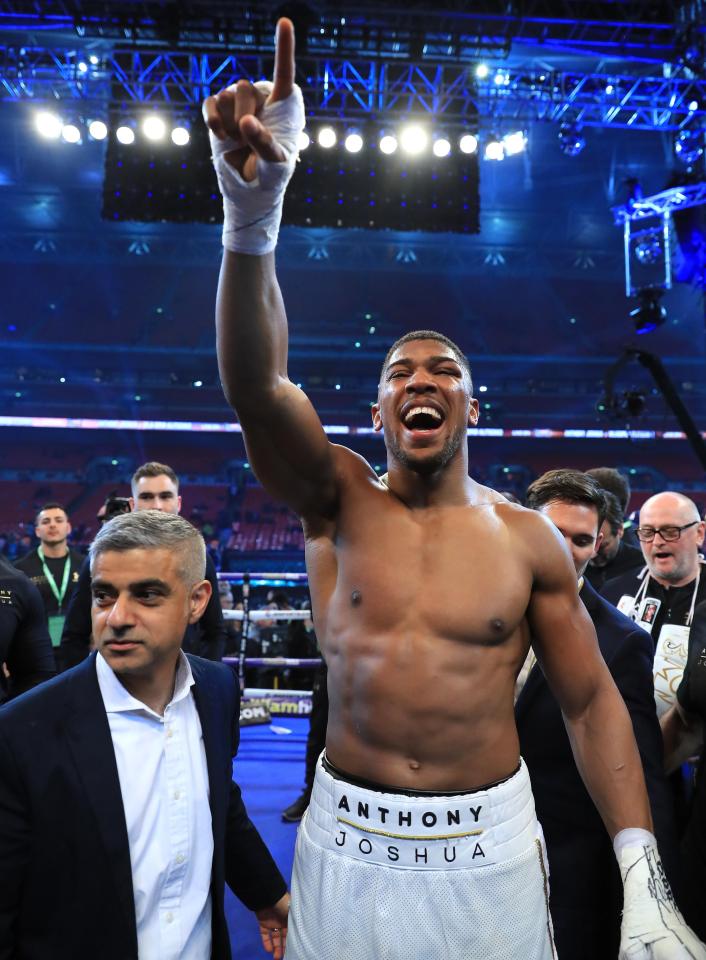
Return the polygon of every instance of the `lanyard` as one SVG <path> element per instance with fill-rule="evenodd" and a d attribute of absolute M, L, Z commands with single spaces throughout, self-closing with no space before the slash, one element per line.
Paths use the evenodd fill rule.
<path fill-rule="evenodd" d="M 644 599 L 647 593 L 647 588 L 650 578 L 646 565 L 638 576 L 643 577 L 643 582 L 633 602 L 633 611 L 632 618 L 634 621 L 637 616 L 640 604 Z M 700 560 L 698 565 L 691 602 L 690 609 L 685 622 L 685 626 L 690 626 L 692 622 L 695 605 L 699 587 L 703 561 Z"/>
<path fill-rule="evenodd" d="M 52 592 L 57 601 L 59 609 L 61 610 L 67 590 L 70 573 L 71 564 L 70 553 L 67 552 L 63 573 L 61 588 L 58 588 L 53 575 L 46 564 L 43 551 L 40 545 L 36 550 L 42 565 L 42 570 Z"/>

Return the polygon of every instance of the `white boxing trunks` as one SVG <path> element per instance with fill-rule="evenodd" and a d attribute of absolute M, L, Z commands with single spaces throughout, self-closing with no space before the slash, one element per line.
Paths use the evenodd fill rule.
<path fill-rule="evenodd" d="M 292 899 L 285 960 L 556 960 L 549 910 L 548 868 L 541 829 L 536 818 L 528 772 L 523 761 L 515 774 L 500 783 L 473 792 L 442 795 L 391 793 L 350 782 L 321 756 L 319 760 L 311 801 L 298 832 L 292 881 Z"/>

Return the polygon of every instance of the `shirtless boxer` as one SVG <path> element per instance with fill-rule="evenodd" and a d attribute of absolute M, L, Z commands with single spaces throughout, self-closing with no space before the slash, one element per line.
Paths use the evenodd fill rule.
<path fill-rule="evenodd" d="M 621 958 L 705 958 L 706 950 L 684 925 L 661 874 L 641 767 L 626 709 L 597 650 L 593 627 L 578 597 L 574 568 L 555 528 L 540 515 L 516 506 L 468 477 L 466 430 L 479 419 L 466 359 L 455 344 L 430 331 L 399 341 L 385 360 L 372 422 L 386 442 L 388 481 L 384 486 L 363 457 L 329 442 L 306 395 L 287 378 L 287 322 L 273 263 L 283 195 L 296 158 L 298 134 L 304 126 L 303 100 L 294 79 L 293 26 L 285 19 L 279 21 L 273 86 L 242 81 L 203 104 L 224 203 L 224 256 L 217 301 L 218 355 L 224 390 L 241 423 L 250 462 L 267 490 L 302 517 L 316 631 L 329 669 L 330 709 L 326 751 L 319 764 L 312 799 L 297 836 L 287 957 L 292 960 L 549 960 L 555 955 L 547 906 L 547 866 L 525 766 L 520 759 L 513 713 L 514 681 L 531 641 L 568 724 L 578 766 L 612 837 L 626 886 Z"/>

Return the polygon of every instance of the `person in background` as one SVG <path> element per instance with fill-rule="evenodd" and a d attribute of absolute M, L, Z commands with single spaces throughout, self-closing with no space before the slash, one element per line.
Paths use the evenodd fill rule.
<path fill-rule="evenodd" d="M 56 672 L 54 656 L 48 630 L 44 605 L 38 589 L 29 579 L 0 556 L 0 704 L 53 677 Z"/>
<path fill-rule="evenodd" d="M 43 601 L 48 628 L 58 667 L 61 671 L 64 666 L 60 644 L 68 609 L 78 584 L 80 572 L 85 559 L 81 553 L 69 547 L 68 540 L 72 528 L 65 508 L 59 503 L 47 503 L 38 512 L 35 523 L 35 533 L 40 542 L 37 548 L 16 562 L 15 566 L 32 580 L 38 588 Z"/>
<path fill-rule="evenodd" d="M 624 514 L 618 498 L 609 491 L 604 490 L 606 505 L 605 517 L 602 524 L 600 544 L 597 552 L 586 568 L 585 577 L 594 589 L 599 591 L 607 580 L 612 579 L 630 570 L 637 571 L 644 565 L 642 551 L 624 542 Z"/>
<path fill-rule="evenodd" d="M 617 497 L 621 507 L 624 518 L 628 516 L 628 509 L 631 496 L 631 489 L 629 480 L 626 474 L 612 467 L 598 467 L 589 469 L 585 472 L 597 481 L 601 488 Z M 626 545 L 639 548 L 639 543 L 635 532 L 635 528 L 631 521 L 624 519 L 624 528 L 623 539 Z"/>

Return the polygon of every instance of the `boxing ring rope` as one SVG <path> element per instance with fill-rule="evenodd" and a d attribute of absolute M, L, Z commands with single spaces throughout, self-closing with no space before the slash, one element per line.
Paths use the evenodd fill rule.
<path fill-rule="evenodd" d="M 296 620 L 304 620 L 311 619 L 312 615 L 310 610 L 296 610 L 266 609 L 249 611 L 247 618 L 244 610 L 223 610 L 223 618 L 227 620 L 236 620 L 243 621 L 247 619 L 251 622 L 267 621 L 274 620 L 283 620 L 287 621 Z"/>
<path fill-rule="evenodd" d="M 218 572 L 217 577 L 221 581 L 242 583 L 243 610 L 223 610 L 223 620 L 242 622 L 239 657 L 224 657 L 222 662 L 237 665 L 240 688 L 245 698 L 301 695 L 309 698 L 312 691 L 286 691 L 246 689 L 245 684 L 245 667 L 277 667 L 287 669 L 297 669 L 316 668 L 321 665 L 321 658 L 252 657 L 246 657 L 246 650 L 249 623 L 275 621 L 310 620 L 312 615 L 310 610 L 284 610 L 276 609 L 250 610 L 249 600 L 251 580 L 279 583 L 282 580 L 292 580 L 303 584 L 308 582 L 308 575 L 304 573 L 262 573 L 236 572 Z"/>
<path fill-rule="evenodd" d="M 219 580 L 223 580 L 228 582 L 249 583 L 254 580 L 265 582 L 278 583 L 282 580 L 289 580 L 304 584 L 309 581 L 307 572 L 283 573 L 275 573 L 271 572 L 218 572 L 217 576 Z"/>

